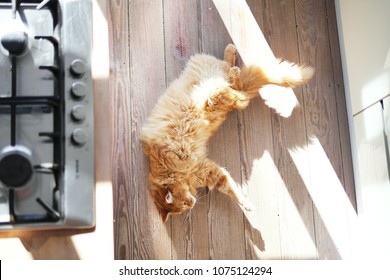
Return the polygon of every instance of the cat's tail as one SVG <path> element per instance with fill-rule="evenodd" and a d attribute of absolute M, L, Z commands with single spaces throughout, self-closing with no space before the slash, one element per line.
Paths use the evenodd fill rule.
<path fill-rule="evenodd" d="M 299 86 L 308 82 L 312 77 L 314 73 L 314 69 L 309 66 L 302 66 L 285 61 L 281 61 L 271 66 L 263 67 L 251 65 L 247 67 L 243 67 L 240 76 L 243 88 L 244 91 L 251 94 L 257 93 L 259 89 L 265 86 L 265 85 L 272 84 L 284 87 L 291 88 Z"/>

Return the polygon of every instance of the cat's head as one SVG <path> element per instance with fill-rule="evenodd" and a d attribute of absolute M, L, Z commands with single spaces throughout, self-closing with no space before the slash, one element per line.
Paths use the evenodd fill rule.
<path fill-rule="evenodd" d="M 162 186 L 158 186 L 154 185 L 152 189 L 152 195 L 153 199 L 159 210 L 162 217 L 163 222 L 165 223 L 171 215 L 177 215 L 182 213 L 193 208 L 196 202 L 195 196 L 184 186 L 168 186 L 166 185 Z"/>

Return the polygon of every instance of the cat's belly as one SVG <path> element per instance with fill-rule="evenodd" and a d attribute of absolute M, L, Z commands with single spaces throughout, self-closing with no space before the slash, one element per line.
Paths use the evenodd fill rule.
<path fill-rule="evenodd" d="M 207 102 L 211 102 L 210 98 L 217 93 L 222 91 L 229 86 L 229 83 L 222 77 L 213 77 L 215 78 L 211 78 L 203 80 L 197 85 L 193 86 L 193 89 L 191 93 L 191 97 L 192 101 L 196 107 L 200 110 L 202 110 Z"/>

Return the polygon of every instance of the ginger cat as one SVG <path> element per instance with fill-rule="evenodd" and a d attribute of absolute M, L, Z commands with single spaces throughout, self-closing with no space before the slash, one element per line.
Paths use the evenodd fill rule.
<path fill-rule="evenodd" d="M 312 76 L 314 72 L 312 68 L 300 66 L 286 62 L 280 62 L 275 69 L 266 73 L 264 69 L 257 66 L 249 66 L 242 69 L 235 66 L 236 52 L 235 46 L 230 44 L 226 47 L 223 61 L 211 56 L 203 54 L 192 56 L 180 77 L 174 81 L 160 98 L 147 121 L 143 126 L 141 132 L 141 139 L 144 144 L 145 152 L 150 161 L 150 171 L 149 178 L 152 196 L 161 214 L 164 223 L 172 215 L 179 214 L 194 207 L 198 188 L 203 187 L 214 188 L 228 195 L 246 210 L 250 210 L 250 205 L 235 182 L 227 171 L 207 157 L 207 142 L 225 120 L 228 113 L 235 109 L 242 109 L 248 106 L 250 99 L 257 96 L 259 89 L 269 84 L 285 87 L 294 87 L 306 83 Z"/>

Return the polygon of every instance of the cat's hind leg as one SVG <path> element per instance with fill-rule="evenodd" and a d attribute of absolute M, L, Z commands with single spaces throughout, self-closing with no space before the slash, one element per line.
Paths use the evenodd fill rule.
<path fill-rule="evenodd" d="M 232 44 L 230 44 L 225 48 L 224 55 L 224 61 L 228 63 L 230 67 L 232 67 L 236 65 L 236 57 L 237 51 L 236 47 Z"/>
<path fill-rule="evenodd" d="M 230 87 L 234 89 L 235 90 L 240 90 L 240 92 L 243 88 L 243 84 L 241 81 L 241 71 L 239 67 L 235 66 L 236 64 L 236 59 L 237 51 L 236 47 L 232 44 L 230 44 L 225 48 L 224 57 L 224 61 L 228 63 L 231 68 L 229 69 L 228 76 Z"/>

